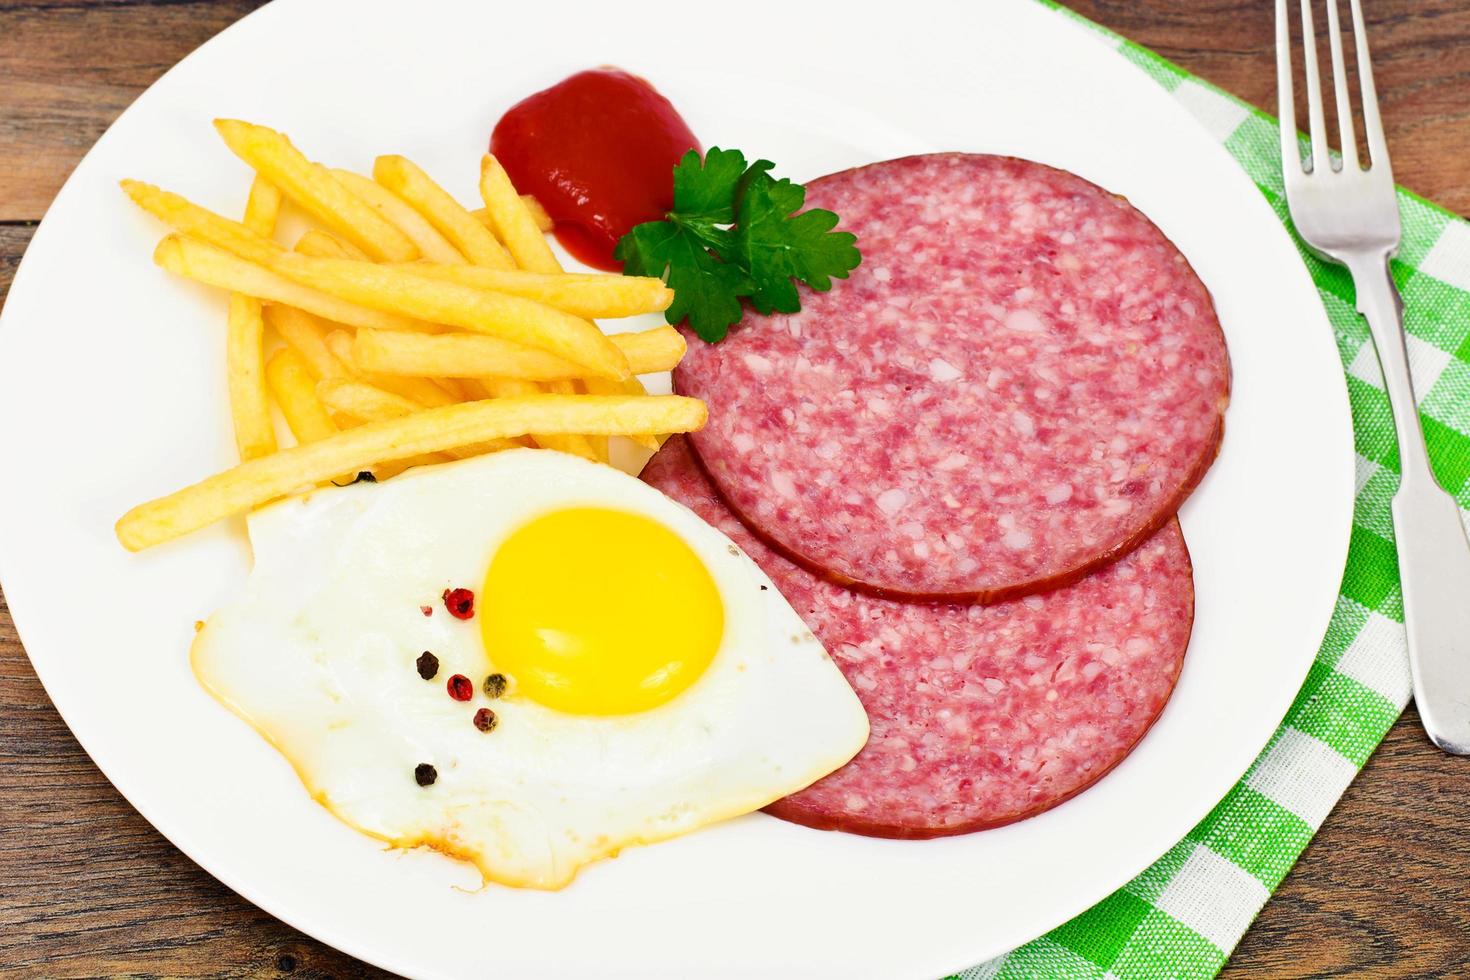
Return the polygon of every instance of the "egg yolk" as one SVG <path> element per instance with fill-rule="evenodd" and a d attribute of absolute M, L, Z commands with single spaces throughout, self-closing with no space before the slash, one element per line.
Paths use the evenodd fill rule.
<path fill-rule="evenodd" d="M 658 522 L 633 514 L 596 507 L 561 510 L 536 518 L 508 536 L 492 559 L 482 594 L 481 631 L 492 668 L 511 677 L 514 692 L 557 710 L 584 715 L 614 715 L 643 711 L 669 701 L 696 681 L 711 663 L 723 639 L 724 613 L 718 590 L 704 564 L 681 538 Z"/>

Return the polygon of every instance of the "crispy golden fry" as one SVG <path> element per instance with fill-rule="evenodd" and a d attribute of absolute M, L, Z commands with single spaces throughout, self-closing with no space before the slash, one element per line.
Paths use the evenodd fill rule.
<path fill-rule="evenodd" d="M 563 452 L 593 461 L 602 462 L 587 436 L 578 433 L 558 434 L 541 433 L 533 436 L 533 440 L 542 448 Z"/>
<path fill-rule="evenodd" d="M 399 267 L 343 260 L 310 257 L 282 252 L 270 262 L 269 269 L 304 285 L 355 303 L 398 314 L 496 336 L 527 346 L 547 350 L 583 367 L 582 373 L 624 379 L 630 372 L 625 355 L 593 323 L 527 299 L 424 278 Z"/>
<path fill-rule="evenodd" d="M 563 271 L 560 263 L 553 254 L 542 233 L 499 162 L 491 153 L 482 158 L 480 192 L 495 231 L 519 268 L 527 271 L 545 273 L 558 273 Z"/>
<path fill-rule="evenodd" d="M 361 250 L 347 242 L 319 229 L 309 229 L 296 243 L 292 250 L 304 255 L 319 257 L 351 259 L 370 262 L 369 256 Z"/>
<path fill-rule="evenodd" d="M 403 231 L 417 246 L 426 261 L 454 265 L 467 263 L 464 255 L 421 214 L 391 191 L 369 178 L 343 169 L 333 169 L 333 175 L 386 219 Z"/>
<path fill-rule="evenodd" d="M 380 482 L 391 478 L 409 469 L 451 461 L 456 458 L 446 453 L 428 453 L 378 465 L 372 468 L 375 479 Z"/>
<path fill-rule="evenodd" d="M 601 461 L 587 436 L 578 433 L 556 434 L 541 433 L 532 436 L 533 441 L 541 448 L 562 452 L 596 462 Z"/>
<path fill-rule="evenodd" d="M 357 362 L 353 350 L 353 338 L 344 331 L 337 330 L 326 335 L 325 342 L 327 348 L 341 364 L 345 366 L 350 374 L 372 385 L 413 401 L 420 407 L 436 407 L 461 401 L 427 378 L 384 375 L 364 371 Z"/>
<path fill-rule="evenodd" d="M 527 194 L 519 195 L 528 212 L 542 233 L 549 233 L 554 230 L 555 222 L 540 202 L 533 195 Z M 493 220 L 487 209 L 482 207 L 471 211 L 471 215 L 488 229 L 494 230 Z"/>
<path fill-rule="evenodd" d="M 241 459 L 246 460 L 270 454 L 276 450 L 275 433 L 269 410 L 263 363 L 263 342 L 264 326 L 260 301 L 235 292 L 230 296 L 227 326 L 227 387 L 237 447 Z"/>
<path fill-rule="evenodd" d="M 594 435 L 576 434 L 552 438 L 562 440 L 562 450 L 591 459 L 597 462 L 608 463 L 608 437 L 604 435 Z M 575 383 L 569 380 L 555 380 L 544 383 L 544 388 L 548 393 L 560 395 L 574 395 L 580 393 Z"/>
<path fill-rule="evenodd" d="M 662 326 L 642 331 L 614 334 L 610 338 L 624 353 L 631 365 L 638 365 L 633 374 L 646 374 L 671 369 L 680 362 L 687 349 L 687 344 L 683 336 L 673 327 Z"/>
<path fill-rule="evenodd" d="M 578 273 L 547 274 L 514 270 L 500 270 L 468 265 L 442 265 L 420 262 L 394 266 L 421 276 L 527 298 L 583 318 L 618 318 L 665 310 L 672 303 L 674 292 L 658 278 Z"/>
<path fill-rule="evenodd" d="M 503 378 L 482 378 L 471 382 L 483 390 L 486 397 L 495 398 L 512 398 L 535 397 L 544 393 L 545 388 L 533 382 Z M 585 437 L 577 433 L 532 433 L 528 436 L 535 444 L 543 448 L 560 451 L 594 460 L 595 455 Z"/>
<path fill-rule="evenodd" d="M 528 212 L 542 233 L 548 233 L 554 230 L 554 221 L 544 207 L 532 194 L 521 194 L 521 198 Z"/>
<path fill-rule="evenodd" d="M 247 223 L 236 222 L 201 207 L 176 194 L 136 181 L 125 180 L 120 183 L 134 201 L 181 232 L 203 240 L 256 263 L 268 261 L 281 251 L 281 246 L 269 237 L 274 228 L 274 215 L 268 229 L 263 232 Z M 365 260 L 369 258 L 362 250 L 323 231 L 313 229 L 306 232 L 297 243 L 296 250 L 307 255 Z M 280 191 L 262 192 L 275 194 L 275 202 L 261 199 L 258 208 L 269 210 L 274 204 L 275 214 L 279 212 Z M 274 188 L 257 175 L 248 207 L 256 206 L 256 187 Z"/>
<path fill-rule="evenodd" d="M 280 338 L 304 359 L 316 380 L 347 377 L 353 372 L 328 347 L 325 339 L 334 329 L 328 322 L 297 308 L 278 305 L 272 305 L 265 308 L 265 320 Z"/>
<path fill-rule="evenodd" d="M 428 334 L 360 330 L 352 350 L 352 361 L 365 370 L 386 374 L 441 377 L 478 377 L 489 376 L 537 381 L 575 380 L 585 374 L 584 369 L 555 355 L 486 335 L 463 333 Z M 671 370 L 679 361 L 687 348 L 682 335 L 667 325 L 639 333 L 613 334 L 610 338 L 624 354 L 634 374 Z"/>
<path fill-rule="evenodd" d="M 435 377 L 431 379 L 434 384 L 448 393 L 457 401 L 463 401 L 474 400 L 474 396 L 470 394 L 463 379 L 447 377 Z"/>
<path fill-rule="evenodd" d="M 402 418 L 364 424 L 313 443 L 293 447 L 242 464 L 165 497 L 137 506 L 120 519 L 115 529 L 120 542 L 132 552 L 156 545 L 341 473 L 356 472 L 380 463 L 501 438 L 512 438 L 531 432 L 613 434 L 696 431 L 708 418 L 703 402 L 679 396 L 617 397 L 546 395 L 472 402 L 425 410 Z"/>
<path fill-rule="evenodd" d="M 421 255 L 411 239 L 339 182 L 326 167 L 308 160 L 282 133 L 238 120 L 216 119 L 215 127 L 233 152 L 278 187 L 301 208 L 332 231 L 380 261 L 411 261 Z"/>
<path fill-rule="evenodd" d="M 284 198 L 281 190 L 265 178 L 257 174 L 251 184 L 244 213 L 244 225 L 256 233 L 268 238 L 274 233 Z"/>
<path fill-rule="evenodd" d="M 429 453 L 375 466 L 372 471 L 376 480 L 382 482 L 416 467 L 432 465 L 451 461 L 456 458 L 446 453 Z"/>
<path fill-rule="evenodd" d="M 269 303 L 275 303 L 299 308 L 333 321 L 356 327 L 393 330 L 437 330 L 435 325 L 358 305 L 320 291 L 305 287 L 265 268 L 197 238 L 184 235 L 170 235 L 161 241 L 154 253 L 155 263 L 173 273 L 211 285 L 250 295 Z"/>
<path fill-rule="evenodd" d="M 545 393 L 544 387 L 533 382 L 514 379 L 491 377 L 477 379 L 479 384 L 484 390 L 487 397 L 496 398 L 512 398 L 531 397 Z"/>
<path fill-rule="evenodd" d="M 510 255 L 489 230 L 474 218 L 449 194 L 411 161 L 396 155 L 384 155 L 375 160 L 373 176 L 376 181 L 413 207 L 458 249 L 472 264 L 505 269 L 514 267 Z"/>
<path fill-rule="evenodd" d="M 374 421 L 405 416 L 422 410 L 424 406 L 410 399 L 359 380 L 348 378 L 323 379 L 317 383 L 317 395 L 329 410 L 346 414 L 368 421 Z"/>
<path fill-rule="evenodd" d="M 640 379 L 635 376 L 621 382 L 598 378 L 581 378 L 581 384 L 587 393 L 597 395 L 615 395 L 622 394 L 642 396 L 648 393 Z M 655 452 L 661 448 L 663 439 L 656 433 L 628 434 L 629 439 L 641 447 Z"/>
<path fill-rule="evenodd" d="M 231 293 L 227 325 L 227 388 L 237 447 L 242 461 L 276 452 L 277 442 L 269 408 L 269 398 L 264 372 L 264 325 L 260 300 L 238 293 Z M 255 234 L 268 237 L 273 233 L 282 201 L 282 194 L 272 184 L 257 175 L 251 186 L 244 214 L 244 225 Z"/>
<path fill-rule="evenodd" d="M 318 383 L 317 394 L 329 409 L 367 421 L 375 421 L 402 417 L 420 411 L 424 407 L 415 401 L 361 381 L 341 379 L 328 379 Z M 495 439 L 473 445 L 446 450 L 445 455 L 449 458 L 463 458 L 503 449 L 522 447 L 522 443 L 509 439 Z"/>
<path fill-rule="evenodd" d="M 181 196 L 149 184 L 131 180 L 122 180 L 119 185 L 135 203 L 179 231 L 217 245 L 237 255 L 255 262 L 267 261 L 283 249 L 278 244 L 242 223 L 234 221 L 194 204 Z"/>
<path fill-rule="evenodd" d="M 298 443 L 303 445 L 323 439 L 337 432 L 337 428 L 316 395 L 315 382 L 305 360 L 292 349 L 286 348 L 277 352 L 266 365 L 266 375 L 273 395 Z"/>

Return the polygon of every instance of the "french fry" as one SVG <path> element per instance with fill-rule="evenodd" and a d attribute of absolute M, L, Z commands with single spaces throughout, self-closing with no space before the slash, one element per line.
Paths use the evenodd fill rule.
<path fill-rule="evenodd" d="M 469 393 L 463 379 L 439 376 L 430 379 L 434 384 L 448 393 L 457 401 L 474 400 L 473 396 Z"/>
<path fill-rule="evenodd" d="M 597 395 L 613 395 L 622 394 L 642 396 L 648 393 L 640 379 L 635 376 L 620 382 L 597 378 L 584 378 L 581 382 L 587 393 Z M 626 437 L 643 448 L 656 452 L 662 447 L 661 434 L 647 433 L 645 434 L 631 434 Z"/>
<path fill-rule="evenodd" d="M 201 207 L 174 193 L 138 181 L 124 180 L 120 184 L 133 200 L 146 210 L 170 224 L 178 231 L 205 241 L 247 260 L 258 263 L 267 262 L 283 249 L 268 236 L 274 228 L 274 216 L 267 232 L 262 232 L 246 223 L 236 222 Z M 307 255 L 366 260 L 370 257 L 360 249 L 317 228 L 306 232 L 296 244 L 296 250 Z M 274 187 L 258 176 L 252 190 L 251 203 L 255 201 L 254 186 Z M 273 203 L 277 213 L 280 205 L 280 191 L 273 191 L 276 199 Z M 273 202 L 262 201 L 260 207 L 269 208 Z"/>
<path fill-rule="evenodd" d="M 315 379 L 344 378 L 351 375 L 352 370 L 331 351 L 325 339 L 334 329 L 330 324 L 315 316 L 297 308 L 278 305 L 272 305 L 265 308 L 265 320 L 279 337 L 305 361 Z"/>
<path fill-rule="evenodd" d="M 598 461 L 604 463 L 610 463 L 609 437 L 604 435 L 583 436 L 587 441 L 591 450 Z"/>
<path fill-rule="evenodd" d="M 478 378 L 479 385 L 485 390 L 487 397 L 498 398 L 512 398 L 531 397 L 544 393 L 545 389 L 536 383 L 522 380 L 494 377 Z"/>
<path fill-rule="evenodd" d="M 136 204 L 167 223 L 178 231 L 214 244 L 236 255 L 255 262 L 268 261 L 283 248 L 267 236 L 191 202 L 181 196 L 146 183 L 124 179 L 119 185 Z"/>
<path fill-rule="evenodd" d="M 366 421 L 374 421 L 405 416 L 422 410 L 424 406 L 410 399 L 372 385 L 364 381 L 348 378 L 333 378 L 319 381 L 316 388 L 318 396 L 329 410 L 353 416 Z"/>
<path fill-rule="evenodd" d="M 577 273 L 546 274 L 514 270 L 501 270 L 469 265 L 443 265 L 419 262 L 394 266 L 420 276 L 527 298 L 583 318 L 618 318 L 665 310 L 672 302 L 674 293 L 659 278 Z"/>
<path fill-rule="evenodd" d="M 552 232 L 555 226 L 555 222 L 542 204 L 531 194 L 521 194 L 521 198 L 529 213 L 539 229 L 543 234 Z M 487 209 L 482 207 L 471 211 L 471 215 L 488 229 L 494 230 L 493 220 Z"/>
<path fill-rule="evenodd" d="M 266 365 L 266 376 L 273 395 L 298 443 L 303 445 L 324 439 L 338 431 L 316 394 L 315 387 L 316 383 L 304 359 L 292 349 L 286 348 L 277 352 Z"/>
<path fill-rule="evenodd" d="M 577 433 L 555 434 L 540 433 L 531 437 L 542 448 L 566 453 L 596 462 L 602 462 L 586 435 Z"/>
<path fill-rule="evenodd" d="M 264 374 L 263 343 L 264 326 L 260 300 L 234 292 L 229 299 L 227 324 L 226 367 L 227 389 L 237 448 L 241 459 L 246 460 L 270 454 L 276 450 L 276 438 L 270 415 Z"/>
<path fill-rule="evenodd" d="M 608 450 L 608 437 L 604 435 L 586 435 L 580 434 L 559 437 L 563 442 L 563 450 L 579 455 L 583 455 L 594 461 L 605 463 L 609 461 Z M 545 390 L 552 394 L 563 395 L 576 395 L 578 391 L 573 381 L 567 380 L 555 380 L 544 383 Z"/>
<path fill-rule="evenodd" d="M 364 371 L 357 362 L 353 350 L 353 338 L 344 331 L 333 331 L 325 336 L 325 345 L 339 363 L 345 365 L 350 375 L 358 377 L 367 383 L 412 401 L 419 407 L 435 407 L 454 403 L 460 399 L 452 395 L 426 377 L 380 375 Z"/>
<path fill-rule="evenodd" d="M 382 482 L 410 469 L 421 466 L 434 465 L 439 463 L 448 462 L 455 458 L 446 453 L 428 453 L 378 465 L 372 471 L 377 482 Z"/>
<path fill-rule="evenodd" d="M 473 264 L 505 269 L 514 267 L 510 255 L 490 231 L 473 217 L 450 195 L 412 162 L 401 156 L 385 154 L 375 161 L 373 176 L 376 181 L 413 207 L 445 237 Z"/>
<path fill-rule="evenodd" d="M 541 203 L 531 194 L 522 194 L 521 198 L 528 212 L 542 233 L 548 233 L 554 230 L 554 221 Z"/>
<path fill-rule="evenodd" d="M 496 232 L 518 267 L 526 271 L 546 273 L 559 273 L 563 270 L 499 161 L 491 154 L 486 154 L 482 160 L 480 187 L 481 195 Z"/>
<path fill-rule="evenodd" d="M 318 383 L 317 394 L 327 408 L 366 421 L 376 421 L 402 417 L 422 410 L 423 406 L 412 400 L 361 381 L 346 379 L 328 379 Z M 449 458 L 461 458 L 509 448 L 522 448 L 522 443 L 509 439 L 496 439 L 473 445 L 446 450 L 445 455 Z"/>
<path fill-rule="evenodd" d="M 467 260 L 425 217 L 391 191 L 369 178 L 347 170 L 335 169 L 331 173 L 351 191 L 375 209 L 379 214 L 406 234 L 420 250 L 424 259 L 430 262 L 455 265 L 465 264 Z"/>
<path fill-rule="evenodd" d="M 268 269 L 301 284 L 345 300 L 382 311 L 492 335 L 530 347 L 545 349 L 583 367 L 583 373 L 623 379 L 630 373 L 626 357 L 593 323 L 531 300 L 422 277 L 398 267 L 336 259 L 316 258 L 282 252 L 269 263 Z"/>
<path fill-rule="evenodd" d="M 501 438 L 513 438 L 530 432 L 611 434 L 696 431 L 708 417 L 704 403 L 680 396 L 545 396 L 493 399 L 429 409 L 401 418 L 370 423 L 244 463 L 169 495 L 133 508 L 118 521 L 115 529 L 120 542 L 132 552 L 151 547 L 341 473 L 361 471 L 380 463 Z"/>
<path fill-rule="evenodd" d="M 227 389 L 238 452 L 243 460 L 274 453 L 277 446 L 264 371 L 264 325 L 260 300 L 239 293 L 231 293 L 227 323 L 226 367 Z M 282 201 L 282 195 L 276 187 L 257 175 L 251 186 L 244 214 L 244 225 L 255 234 L 268 237 L 273 233 Z"/>
<path fill-rule="evenodd" d="M 277 186 L 302 209 L 329 229 L 380 261 L 411 261 L 421 255 L 411 239 L 339 182 L 327 168 L 306 158 L 285 135 L 265 127 L 230 119 L 216 119 L 215 127 L 231 150 L 254 169 Z"/>
<path fill-rule="evenodd" d="M 632 371 L 635 375 L 670 370 L 680 362 L 687 349 L 687 341 L 674 327 L 662 326 L 642 331 L 628 332 L 613 335 L 609 338 L 624 354 L 632 365 L 639 365 Z"/>
<path fill-rule="evenodd" d="M 477 377 L 490 376 L 536 381 L 574 380 L 586 373 L 580 366 L 549 353 L 482 334 L 458 333 L 426 334 L 365 330 L 359 331 L 352 348 L 352 361 L 365 370 L 385 374 L 436 377 Z M 673 369 L 687 348 L 682 335 L 667 325 L 642 332 L 611 335 L 610 340 L 623 352 L 634 375 Z"/>
<path fill-rule="evenodd" d="M 529 438 L 540 447 L 595 460 L 595 455 L 590 444 L 584 436 L 578 433 L 538 433 L 529 433 Z M 535 397 L 545 392 L 545 388 L 533 382 L 503 378 L 482 378 L 475 382 L 489 398 L 514 398 Z"/>
<path fill-rule="evenodd" d="M 292 249 L 298 253 L 310 256 L 349 259 L 369 261 L 369 256 L 359 248 L 326 232 L 316 229 L 310 229 L 301 236 Z"/>
<path fill-rule="evenodd" d="M 267 238 L 274 234 L 284 197 L 280 189 L 263 177 L 257 174 L 252 181 L 245 208 L 243 224 L 252 231 Z"/>
<path fill-rule="evenodd" d="M 263 267 L 200 239 L 184 235 L 169 235 L 160 242 L 154 254 L 156 264 L 173 273 L 211 285 L 252 296 L 267 302 L 296 307 L 333 321 L 361 328 L 396 330 L 437 330 L 435 325 L 359 305 L 321 291 L 305 287 Z"/>

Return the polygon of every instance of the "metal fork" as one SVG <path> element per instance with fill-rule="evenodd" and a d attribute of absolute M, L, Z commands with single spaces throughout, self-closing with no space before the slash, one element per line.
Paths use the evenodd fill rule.
<path fill-rule="evenodd" d="M 1300 0 L 1310 139 L 1309 157 L 1302 159 L 1295 120 L 1288 0 L 1275 0 L 1280 135 L 1289 214 L 1301 238 L 1315 254 L 1347 267 L 1355 284 L 1357 309 L 1366 319 L 1383 373 L 1395 425 L 1402 475 L 1392 506 L 1415 700 L 1427 735 L 1441 750 L 1470 756 L 1470 548 L 1456 502 L 1441 488 L 1431 470 L 1416 406 L 1402 320 L 1402 304 L 1387 264 L 1399 245 L 1401 232 L 1396 196 L 1371 68 L 1360 0 L 1350 0 L 1368 161 L 1359 164 L 1337 0 L 1325 0 L 1341 150 L 1341 163 L 1334 166 L 1327 137 L 1312 12 L 1313 0 Z"/>

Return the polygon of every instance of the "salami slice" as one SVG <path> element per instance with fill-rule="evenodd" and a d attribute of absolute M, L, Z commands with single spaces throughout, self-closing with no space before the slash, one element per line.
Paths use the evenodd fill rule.
<path fill-rule="evenodd" d="M 882 837 L 925 838 L 994 827 L 1041 812 L 1084 790 L 1122 760 L 1157 718 L 1177 681 L 1193 623 L 1193 583 L 1189 558 L 1177 521 L 1171 520 L 1129 556 L 1065 589 L 991 606 L 898 602 L 848 590 L 815 575 L 768 549 L 723 505 L 681 437 L 674 439 L 649 463 L 643 478 L 728 535 L 760 565 L 837 661 L 868 711 L 872 733 L 866 747 L 847 766 L 768 808 L 770 814 L 805 825 Z"/>
<path fill-rule="evenodd" d="M 857 238 L 864 260 L 851 279 L 826 293 L 803 293 L 801 313 L 766 317 L 751 313 L 718 345 L 691 338 L 689 352 L 674 374 L 676 389 L 710 404 L 711 422 L 693 438 L 696 451 L 725 500 L 758 533 L 787 556 L 832 579 L 880 594 L 993 602 L 1065 584 L 1124 554 L 1169 520 L 1206 471 L 1220 442 L 1229 384 L 1228 354 L 1209 295 L 1180 252 L 1129 203 L 1074 175 L 1035 163 L 993 156 L 942 154 L 885 161 L 810 182 L 808 204 L 835 210 Z"/>

